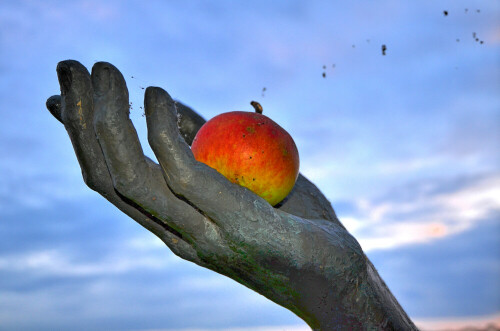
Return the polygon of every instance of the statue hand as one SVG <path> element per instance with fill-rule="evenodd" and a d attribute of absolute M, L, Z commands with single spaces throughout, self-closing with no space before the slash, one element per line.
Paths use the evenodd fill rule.
<path fill-rule="evenodd" d="M 157 87 L 147 87 L 145 95 L 145 111 L 148 129 L 148 140 L 159 164 L 144 156 L 136 131 L 129 117 L 128 91 L 122 74 L 111 64 L 102 62 L 94 64 L 91 76 L 82 65 L 74 60 L 59 63 L 57 70 L 61 89 L 61 98 L 51 96 L 47 103 L 49 109 L 64 125 L 72 141 L 86 184 L 157 236 L 178 256 L 229 277 L 258 292 L 275 302 L 291 310 L 313 327 L 328 330 L 335 325 L 355 326 L 388 324 L 384 308 L 371 303 L 382 289 L 371 282 L 373 270 L 357 242 L 338 221 L 330 204 L 317 188 L 301 175 L 294 189 L 279 208 L 275 208 L 247 189 L 232 183 L 215 170 L 195 160 L 188 145 L 203 122 L 195 112 L 184 106 L 174 102 L 167 92 Z M 361 287 L 373 287 L 373 293 L 360 291 Z"/>

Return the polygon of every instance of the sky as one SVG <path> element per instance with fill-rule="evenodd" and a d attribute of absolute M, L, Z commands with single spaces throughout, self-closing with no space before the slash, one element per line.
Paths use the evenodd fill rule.
<path fill-rule="evenodd" d="M 232 110 L 252 110 L 250 100 L 261 102 L 265 113 L 289 132 L 298 146 L 302 174 L 314 182 L 329 199 L 341 221 L 356 238 L 406 312 L 419 325 L 430 330 L 500 322 L 500 44 L 500 4 L 497 0 L 477 1 L 313 1 L 39 1 L 0 1 L 0 247 L 0 330 L 186 330 L 307 331 L 306 324 L 290 312 L 228 278 L 177 258 L 155 237 L 85 186 L 72 146 L 62 125 L 44 108 L 47 97 L 60 93 L 55 69 L 59 60 L 76 59 L 90 69 L 96 61 L 109 61 L 124 73 L 130 93 L 131 115 L 146 154 L 152 157 L 142 110 L 144 86 L 160 86 L 207 118 Z"/>

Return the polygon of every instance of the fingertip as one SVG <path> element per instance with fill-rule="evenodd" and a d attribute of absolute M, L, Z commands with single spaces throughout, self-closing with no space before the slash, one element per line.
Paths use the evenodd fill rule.
<path fill-rule="evenodd" d="M 155 102 L 156 98 L 156 87 L 155 87 L 150 86 L 146 88 L 144 96 L 144 110 L 146 115 L 146 119 L 150 118 L 149 117 L 153 112 L 152 106 Z"/>
<path fill-rule="evenodd" d="M 111 63 L 105 62 L 98 62 L 93 65 L 91 73 L 91 77 L 92 83 L 94 90 L 97 94 L 103 94 L 109 90 L 111 86 L 110 85 L 110 79 L 111 73 L 113 69 L 118 71 Z"/>
<path fill-rule="evenodd" d="M 116 91 L 122 94 L 128 98 L 128 92 L 125 80 L 122 74 L 115 66 L 110 63 L 106 62 L 98 62 L 93 65 L 92 70 L 91 77 L 92 81 L 92 85 L 96 94 L 101 95 L 105 94 L 110 91 Z"/>
<path fill-rule="evenodd" d="M 174 102 L 170 95 L 163 88 L 151 86 L 146 88 L 145 94 L 145 98 L 144 102 L 145 106 L 145 111 L 146 115 L 151 115 L 155 110 L 155 109 L 160 107 L 163 108 L 165 107 L 169 110 L 175 113 L 175 109 Z"/>
<path fill-rule="evenodd" d="M 65 65 L 70 67 L 81 68 L 86 70 L 84 66 L 78 61 L 70 59 L 61 61 L 58 63 L 58 67 L 61 66 Z"/>
<path fill-rule="evenodd" d="M 94 74 L 100 72 L 101 70 L 116 71 L 120 72 L 119 71 L 114 65 L 108 62 L 103 61 L 99 61 L 94 64 L 92 68 L 92 74 Z"/>
<path fill-rule="evenodd" d="M 158 93 L 159 87 L 150 86 L 146 88 L 145 93 L 145 101 L 149 101 L 148 102 L 155 100 Z"/>
<path fill-rule="evenodd" d="M 92 79 L 92 84 L 95 92 L 99 94 L 103 94 L 104 93 L 108 90 L 110 86 L 109 81 L 110 81 L 109 76 L 110 76 L 109 67 L 103 66 L 96 67 L 96 65 L 93 66 L 91 75 Z"/>
<path fill-rule="evenodd" d="M 67 93 L 70 90 L 72 82 L 72 75 L 71 71 L 70 66 L 66 61 L 63 61 L 58 63 L 56 71 L 57 71 L 58 78 L 60 86 L 61 92 L 63 95 Z"/>
<path fill-rule="evenodd" d="M 163 101 L 168 101 L 172 100 L 172 99 L 168 93 L 163 89 L 160 87 L 150 86 L 146 88 L 145 94 L 147 98 L 160 102 Z"/>
<path fill-rule="evenodd" d="M 89 74 L 87 70 L 80 62 L 73 60 L 66 60 L 58 63 L 56 70 L 61 89 L 61 93 L 64 95 L 73 87 L 73 83 L 77 77 L 82 76 L 88 76 Z"/>
<path fill-rule="evenodd" d="M 62 119 L 61 106 L 61 96 L 59 95 L 54 95 L 50 97 L 49 97 L 46 102 L 46 106 L 49 111 L 56 119 L 62 123 L 63 123 Z"/>

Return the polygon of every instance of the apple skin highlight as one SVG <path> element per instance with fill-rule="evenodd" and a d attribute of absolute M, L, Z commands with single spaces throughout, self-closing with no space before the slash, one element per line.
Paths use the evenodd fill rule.
<path fill-rule="evenodd" d="M 249 189 L 269 202 L 273 206 L 282 201 L 292 190 L 299 173 L 299 157 L 297 148 L 292 138 L 283 128 L 266 116 L 258 113 L 238 111 L 234 111 L 218 115 L 205 123 L 198 132 L 191 146 L 195 159 L 215 169 L 231 181 Z"/>

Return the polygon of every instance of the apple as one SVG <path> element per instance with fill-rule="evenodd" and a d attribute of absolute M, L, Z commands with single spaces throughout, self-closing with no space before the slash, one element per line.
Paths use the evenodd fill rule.
<path fill-rule="evenodd" d="M 195 159 L 215 169 L 232 182 L 240 185 L 249 189 L 269 202 L 273 206 L 282 201 L 292 190 L 299 173 L 299 157 L 297 148 L 290 134 L 268 117 L 262 114 L 262 107 L 256 102 L 251 102 L 257 112 L 233 111 L 218 115 L 206 122 L 200 129 L 194 139 L 191 148 Z"/>

